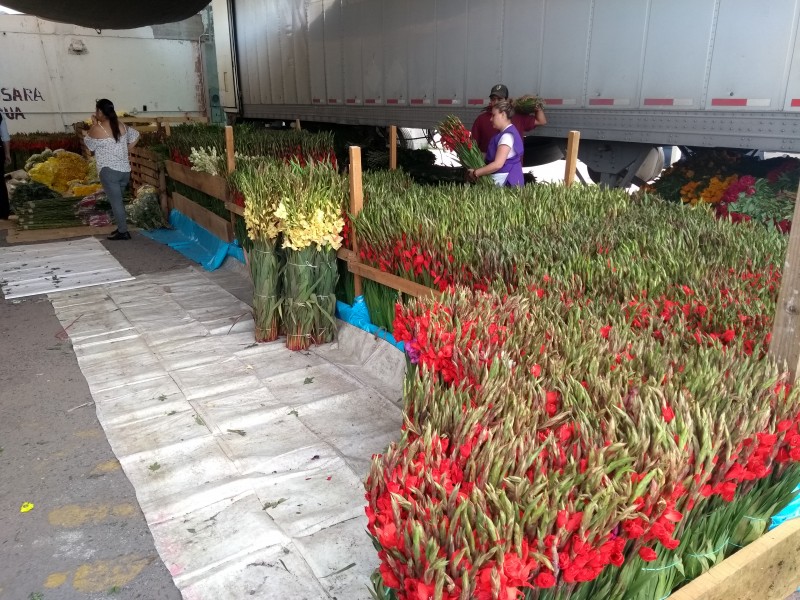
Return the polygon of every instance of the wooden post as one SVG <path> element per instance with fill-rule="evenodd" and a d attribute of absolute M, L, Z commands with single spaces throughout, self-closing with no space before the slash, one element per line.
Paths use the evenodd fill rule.
<path fill-rule="evenodd" d="M 389 166 L 390 170 L 397 170 L 397 128 L 395 125 L 391 125 L 389 129 Z"/>
<path fill-rule="evenodd" d="M 362 175 L 361 148 L 357 146 L 349 146 L 349 173 L 350 195 L 350 212 L 352 218 L 359 214 L 363 206 L 363 188 Z M 363 295 L 362 280 L 360 275 L 354 273 L 354 289 L 356 297 Z M 358 256 L 358 245 L 351 227 L 351 246 L 354 253 Z"/>
<path fill-rule="evenodd" d="M 800 370 L 800 268 L 800 200 L 800 187 L 799 187 L 794 211 L 792 224 L 787 251 L 783 267 L 781 288 L 779 293 L 769 352 L 770 356 L 776 360 L 781 369 L 785 368 L 789 370 L 792 382 L 794 382 Z"/>
<path fill-rule="evenodd" d="M 165 217 L 169 219 L 170 206 L 169 199 L 167 192 L 166 177 L 165 168 L 162 161 L 161 163 L 160 161 L 158 170 L 159 184 L 159 194 L 161 207 Z"/>
<path fill-rule="evenodd" d="M 225 137 L 227 161 L 227 170 L 230 175 L 235 169 L 235 160 L 234 141 L 233 126 L 225 126 Z"/>
<path fill-rule="evenodd" d="M 294 127 L 297 131 L 301 131 L 301 125 L 299 117 L 298 119 L 295 119 L 294 123 Z"/>
<path fill-rule="evenodd" d="M 169 122 L 165 122 L 167 123 L 164 123 L 165 129 L 165 133 L 166 137 L 170 137 L 171 135 L 171 126 Z"/>
<path fill-rule="evenodd" d="M 226 164 L 228 174 L 232 173 L 235 169 L 235 157 L 233 126 L 225 126 L 225 138 L 226 150 L 227 166 Z M 236 214 L 229 210 L 230 224 L 235 237 L 236 225 Z M 226 202 L 232 201 L 230 191 L 228 189 L 228 197 Z"/>
<path fill-rule="evenodd" d="M 578 149 L 580 137 L 580 132 L 574 130 L 569 132 L 568 137 L 567 151 L 565 173 L 564 181 L 566 186 L 570 186 L 575 181 L 575 172 L 577 163 Z"/>

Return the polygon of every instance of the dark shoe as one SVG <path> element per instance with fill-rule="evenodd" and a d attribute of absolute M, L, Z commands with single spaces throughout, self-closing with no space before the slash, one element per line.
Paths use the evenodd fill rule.
<path fill-rule="evenodd" d="M 122 233 L 116 230 L 107 237 L 108 240 L 130 240 L 131 236 L 129 232 Z"/>

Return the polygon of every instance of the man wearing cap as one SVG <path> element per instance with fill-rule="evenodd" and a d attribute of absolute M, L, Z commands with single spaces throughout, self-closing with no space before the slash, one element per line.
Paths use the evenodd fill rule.
<path fill-rule="evenodd" d="M 491 140 L 497 132 L 491 123 L 492 108 L 498 100 L 507 100 L 509 96 L 508 87 L 502 84 L 497 84 L 490 89 L 490 103 L 479 115 L 474 122 L 471 131 L 472 136 L 476 141 L 482 153 L 486 154 Z M 539 108 L 534 115 L 527 115 L 515 113 L 512 119 L 512 123 L 521 135 L 533 130 L 537 126 L 545 125 L 547 121 L 543 111 Z"/>

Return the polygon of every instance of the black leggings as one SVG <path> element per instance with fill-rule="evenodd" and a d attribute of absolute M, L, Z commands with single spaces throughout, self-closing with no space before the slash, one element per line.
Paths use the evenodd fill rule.
<path fill-rule="evenodd" d="M 3 177 L 2 184 L 0 187 L 0 219 L 8 219 L 10 213 L 10 209 L 7 185 L 6 184 L 5 177 Z M 2 165 L 3 173 L 5 170 L 5 147 L 0 142 L 0 165 Z"/>

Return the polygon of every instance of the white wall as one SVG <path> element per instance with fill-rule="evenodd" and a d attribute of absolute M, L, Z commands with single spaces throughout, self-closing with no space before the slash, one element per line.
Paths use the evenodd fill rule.
<path fill-rule="evenodd" d="M 85 119 L 93 112 L 96 99 L 106 97 L 113 101 L 118 111 L 148 112 L 157 115 L 205 114 L 205 95 L 200 57 L 200 41 L 195 21 L 190 20 L 171 28 L 148 27 L 129 30 L 100 31 L 41 20 L 34 16 L 0 14 L 0 54 L 3 58 L 0 74 L 0 107 L 12 133 L 43 131 L 51 132 L 70 131 L 74 122 Z"/>

